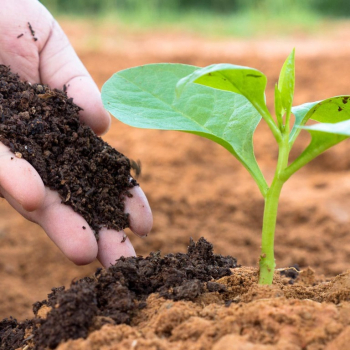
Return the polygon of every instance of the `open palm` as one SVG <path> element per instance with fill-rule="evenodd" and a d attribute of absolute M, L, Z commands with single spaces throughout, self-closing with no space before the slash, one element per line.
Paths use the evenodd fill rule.
<path fill-rule="evenodd" d="M 47 84 L 51 87 L 61 89 L 66 85 L 69 97 L 73 97 L 75 103 L 83 108 L 80 115 L 81 120 L 88 125 L 99 135 L 107 131 L 110 124 L 110 116 L 103 108 L 98 88 L 76 54 L 63 31 L 45 7 L 35 0 L 5 0 L 1 2 L 2 8 L 0 12 L 0 63 L 10 66 L 12 71 L 19 74 L 21 78 L 30 82 Z M 97 257 L 104 266 L 108 266 L 121 256 L 133 256 L 135 252 L 129 240 L 122 243 L 124 232 L 104 229 L 100 230 L 100 241 L 96 242 L 94 235 L 84 219 L 69 207 L 61 204 L 61 200 L 57 193 L 45 187 L 36 170 L 24 159 L 15 158 L 11 161 L 13 155 L 7 147 L 0 143 L 0 190 L 4 198 L 24 217 L 40 225 L 54 242 L 70 260 L 77 264 L 86 264 L 91 262 Z M 146 198 L 141 188 L 135 187 L 130 191 L 134 196 L 126 200 L 125 211 L 130 213 L 130 227 L 136 235 L 145 236 L 152 228 L 152 214 Z M 29 22 L 35 32 L 34 36 L 29 27 Z M 87 226 L 86 230 L 81 230 L 81 226 Z"/>

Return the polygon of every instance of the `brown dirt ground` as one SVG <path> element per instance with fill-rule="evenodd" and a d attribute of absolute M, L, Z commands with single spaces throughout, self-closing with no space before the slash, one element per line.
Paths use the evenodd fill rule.
<path fill-rule="evenodd" d="M 161 249 L 162 253 L 185 251 L 191 235 L 195 240 L 203 236 L 213 243 L 216 253 L 235 256 L 241 265 L 256 267 L 258 259 L 263 202 L 254 183 L 238 162 L 223 148 L 207 140 L 192 135 L 173 132 L 134 129 L 114 120 L 111 129 L 104 139 L 131 159 L 141 159 L 143 171 L 139 181 L 147 195 L 154 214 L 154 227 L 151 234 L 145 240 L 130 236 L 138 254 L 146 255 L 151 251 Z M 153 298 L 139 322 L 139 329 L 128 326 L 105 326 L 102 333 L 93 333 L 98 345 L 62 345 L 60 349 L 208 349 L 200 344 L 208 343 L 213 350 L 234 349 L 309 349 L 338 349 L 344 349 L 343 345 L 350 342 L 349 303 L 343 302 L 339 305 L 308 300 L 295 301 L 277 293 L 278 299 L 273 298 L 276 294 L 264 292 L 265 300 L 255 296 L 247 303 L 234 303 L 227 309 L 219 303 L 210 305 L 204 301 L 194 305 L 187 302 L 171 303 Z M 295 105 L 341 94 L 349 94 L 350 71 L 348 61 L 350 46 L 342 40 L 350 34 L 346 27 L 332 36 L 322 39 L 298 38 L 285 41 L 271 41 L 208 40 L 192 35 L 185 36 L 181 33 L 121 33 L 114 28 L 93 29 L 86 25 L 67 23 L 63 26 L 82 60 L 100 87 L 115 71 L 136 65 L 158 62 L 178 62 L 202 66 L 219 62 L 226 62 L 256 67 L 268 76 L 267 100 L 272 110 L 273 88 L 285 56 L 295 46 L 297 53 L 297 76 Z M 276 258 L 278 268 L 298 264 L 304 269 L 311 265 L 318 276 L 332 277 L 344 272 L 350 268 L 350 237 L 349 233 L 350 213 L 350 142 L 345 141 L 316 160 L 292 177 L 282 192 L 276 236 Z M 67 285 L 74 279 L 91 274 L 100 265 L 96 263 L 83 267 L 76 267 L 65 258 L 39 227 L 24 220 L 2 199 L 0 206 L 0 319 L 11 315 L 21 320 L 32 316 L 31 307 L 33 302 L 44 299 L 52 287 Z M 258 161 L 268 180 L 272 178 L 277 153 L 267 128 L 261 125 L 255 138 L 255 147 Z M 305 133 L 293 153 L 297 155 L 309 139 Z M 239 318 L 245 321 L 238 328 L 225 329 L 225 321 L 233 328 Z M 165 329 L 167 323 L 161 317 L 176 319 L 176 324 Z M 349 275 L 344 275 L 345 290 L 349 293 Z M 147 311 L 152 305 L 160 311 L 156 314 Z M 109 339 L 114 341 L 98 343 L 100 338 Z M 276 323 L 285 325 L 278 329 Z"/>
<path fill-rule="evenodd" d="M 276 275 L 273 287 L 256 285 L 258 276 L 257 269 L 244 267 L 233 270 L 233 275 L 217 280 L 226 286 L 228 291 L 223 294 L 213 293 L 204 294 L 194 302 L 184 301 L 175 302 L 163 299 L 153 294 L 147 300 L 147 307 L 138 313 L 131 325 L 105 325 L 100 330 L 91 332 L 87 339 L 68 341 L 58 347 L 58 350 L 97 350 L 101 349 L 136 350 L 247 350 L 288 350 L 317 349 L 336 350 L 345 349 L 349 340 L 350 320 L 348 315 L 350 310 L 349 296 L 349 274 L 344 274 L 329 282 L 316 281 L 315 276 L 311 270 L 306 269 L 292 287 L 287 280 Z M 223 303 L 228 298 L 233 301 L 230 305 Z M 48 311 L 43 308 L 43 316 Z"/>

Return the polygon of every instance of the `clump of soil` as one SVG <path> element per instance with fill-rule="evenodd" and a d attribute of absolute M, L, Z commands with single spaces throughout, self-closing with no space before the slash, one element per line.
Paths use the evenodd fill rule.
<path fill-rule="evenodd" d="M 162 258 L 159 253 L 153 253 L 147 258 L 138 257 L 122 258 L 107 270 L 98 269 L 94 276 L 73 282 L 69 289 L 59 288 L 53 289 L 47 300 L 35 304 L 33 309 L 35 317 L 20 323 L 11 318 L 0 321 L 0 350 L 43 350 L 47 349 L 70 350 L 97 350 L 101 349 L 136 350 L 234 350 L 238 349 L 277 350 L 308 350 L 323 349 L 330 350 L 347 349 L 350 337 L 350 271 L 329 280 L 316 276 L 313 270 L 309 268 L 300 271 L 295 267 L 275 272 L 273 286 L 258 285 L 258 269 L 237 266 L 236 259 L 213 254 L 212 245 L 202 238 L 196 244 L 191 240 L 187 254 L 170 254 Z"/>
<path fill-rule="evenodd" d="M 295 279 L 294 285 L 290 285 L 290 278 L 276 271 L 273 286 L 262 286 L 257 284 L 259 271 L 255 268 L 236 267 L 230 275 L 215 281 L 226 291 L 202 293 L 193 301 L 170 301 L 152 293 L 146 300 L 147 306 L 137 312 L 130 325 L 123 324 L 117 325 L 105 324 L 98 330 L 91 329 L 87 339 L 70 340 L 58 346 L 57 350 L 131 350 L 235 350 L 239 349 L 252 350 L 332 350 L 348 349 L 350 336 L 350 321 L 349 317 L 350 307 L 350 273 L 345 273 L 330 280 L 319 279 L 311 269 L 302 270 Z"/>
<path fill-rule="evenodd" d="M 59 193 L 63 203 L 71 206 L 74 210 L 84 217 L 95 233 L 97 239 L 100 227 L 105 227 L 120 230 L 129 226 L 128 214 L 124 213 L 124 202 L 125 196 L 130 196 L 129 189 L 138 184 L 130 177 L 130 161 L 123 155 L 111 147 L 94 133 L 90 128 L 79 121 L 78 112 L 82 109 L 74 104 L 72 99 L 67 97 L 66 92 L 56 89 L 52 90 L 48 86 L 20 81 L 19 76 L 12 73 L 8 67 L 0 64 L 0 140 L 12 150 L 17 157 L 23 157 L 37 170 L 45 185 Z"/>
<path fill-rule="evenodd" d="M 61 343 L 70 339 L 86 338 L 91 331 L 100 329 L 104 324 L 130 324 L 139 311 L 147 307 L 147 299 L 153 292 L 166 299 L 194 301 L 205 292 L 210 292 L 218 294 L 227 292 L 226 286 L 214 281 L 232 274 L 230 269 L 237 267 L 236 259 L 213 254 L 213 246 L 202 237 L 196 244 L 191 240 L 187 253 L 169 254 L 162 258 L 159 252 L 153 253 L 147 258 L 138 257 L 122 258 L 107 270 L 98 269 L 93 277 L 87 277 L 73 283 L 67 291 L 64 287 L 53 289 L 47 300 L 34 304 L 33 310 L 36 317 L 31 320 L 20 323 L 13 319 L 6 319 L 0 322 L 0 349 L 14 350 L 26 343 L 30 347 L 26 349 L 54 349 Z"/>

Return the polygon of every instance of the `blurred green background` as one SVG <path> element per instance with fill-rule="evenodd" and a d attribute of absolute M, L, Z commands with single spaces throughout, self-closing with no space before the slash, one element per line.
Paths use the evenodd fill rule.
<path fill-rule="evenodd" d="M 188 29 L 206 34 L 221 35 L 254 36 L 273 33 L 277 35 L 292 34 L 296 32 L 317 32 L 324 23 L 330 23 L 350 16 L 350 0 L 344 0 L 73 0 L 43 0 L 41 1 L 55 16 L 81 18 L 88 18 L 95 21 L 114 22 L 132 27 L 172 27 Z"/>

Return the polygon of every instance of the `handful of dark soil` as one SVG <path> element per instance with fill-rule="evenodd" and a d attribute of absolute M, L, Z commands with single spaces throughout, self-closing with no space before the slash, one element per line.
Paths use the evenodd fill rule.
<path fill-rule="evenodd" d="M 91 331 L 101 328 L 105 323 L 118 324 L 124 323 L 129 324 L 140 309 L 145 307 L 147 298 L 151 293 L 156 293 L 165 298 L 175 300 L 189 300 L 193 301 L 204 292 L 225 292 L 225 286 L 213 280 L 233 274 L 230 269 L 237 267 L 235 258 L 213 254 L 213 246 L 202 237 L 196 244 L 191 240 L 187 254 L 171 254 L 161 257 L 159 251 L 145 258 L 139 257 L 122 258 L 107 270 L 98 269 L 93 277 L 88 277 L 72 283 L 71 287 L 66 291 L 63 287 L 53 289 L 47 300 L 34 304 L 33 311 L 38 317 L 38 311 L 44 304 L 52 309 L 44 319 L 36 317 L 20 323 L 13 319 L 5 319 L 0 322 L 0 349 L 13 350 L 28 343 L 28 349 L 44 350 L 48 348 L 55 349 L 60 343 L 69 339 L 86 338 Z M 33 334 L 28 337 L 29 332 Z"/>
<path fill-rule="evenodd" d="M 131 196 L 128 190 L 138 184 L 130 176 L 130 160 L 111 147 L 99 137 L 87 126 L 82 124 L 77 113 L 81 110 L 65 92 L 56 89 L 52 90 L 48 86 L 20 81 L 19 76 L 12 73 L 8 67 L 0 64 L 0 140 L 14 152 L 17 157 L 23 157 L 36 169 L 46 186 L 58 192 L 64 204 L 69 205 L 85 219 L 94 231 L 97 239 L 100 228 L 105 227 L 120 230 L 129 226 L 128 214 L 124 214 L 124 202 L 125 196 Z"/>

